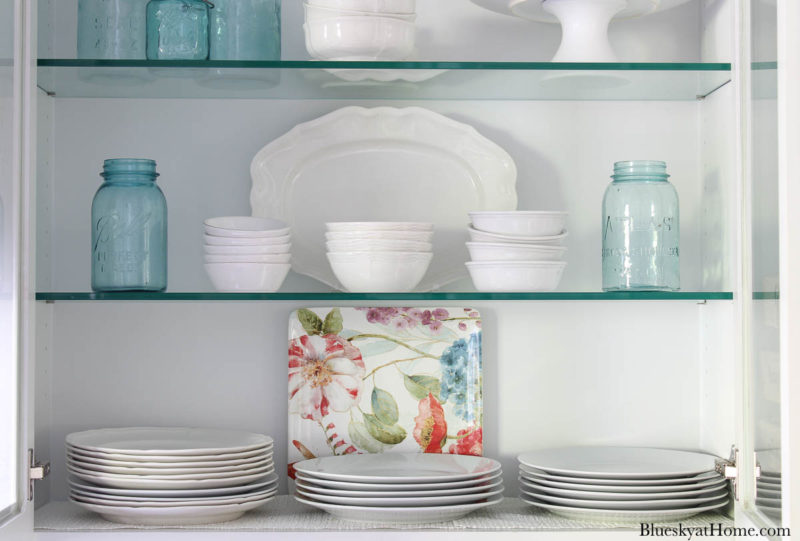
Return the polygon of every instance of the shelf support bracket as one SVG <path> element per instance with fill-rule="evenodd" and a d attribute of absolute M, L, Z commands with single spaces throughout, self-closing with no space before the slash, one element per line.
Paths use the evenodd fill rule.
<path fill-rule="evenodd" d="M 28 501 L 33 501 L 34 497 L 34 490 L 35 482 L 42 480 L 48 476 L 50 472 L 50 462 L 42 464 L 36 461 L 34 451 L 33 449 L 28 449 L 28 461 L 29 467 L 28 472 Z"/>

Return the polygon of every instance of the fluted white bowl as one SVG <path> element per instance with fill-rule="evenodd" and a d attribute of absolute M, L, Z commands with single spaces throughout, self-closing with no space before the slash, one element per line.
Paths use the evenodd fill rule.
<path fill-rule="evenodd" d="M 491 292 L 526 292 L 549 291 L 555 290 L 558 286 L 566 266 L 565 262 L 546 261 L 540 262 L 510 261 L 487 261 L 485 262 L 467 262 L 466 264 L 474 285 L 478 291 Z"/>
<path fill-rule="evenodd" d="M 307 0 L 307 4 L 332 9 L 337 9 L 376 13 L 405 14 L 412 14 L 416 12 L 416 0 Z"/>
<path fill-rule="evenodd" d="M 362 16 L 358 17 L 339 17 L 305 22 L 304 27 L 307 50 L 312 57 L 325 60 L 360 60 L 364 61 L 379 60 L 404 60 L 412 54 L 415 42 L 415 24 L 407 21 L 387 17 Z"/>
<path fill-rule="evenodd" d="M 275 292 L 280 288 L 290 269 L 291 264 L 249 263 L 206 263 L 205 268 L 216 290 L 226 292 Z"/>
<path fill-rule="evenodd" d="M 216 236 L 204 234 L 204 243 L 208 246 L 276 246 L 289 245 L 291 240 L 291 236 L 287 235 L 275 237 L 228 237 Z"/>
<path fill-rule="evenodd" d="M 326 241 L 355 240 L 400 240 L 431 243 L 434 234 L 433 231 L 336 231 L 325 233 Z"/>
<path fill-rule="evenodd" d="M 428 268 L 433 257 L 433 253 L 397 252 L 329 252 L 327 256 L 336 277 L 349 292 L 410 292 L 420 283 Z"/>
<path fill-rule="evenodd" d="M 568 213 L 564 212 L 536 211 L 481 211 L 469 213 L 474 228 L 481 231 L 504 235 L 515 235 L 533 237 L 555 236 L 565 232 Z"/>
<path fill-rule="evenodd" d="M 279 237 L 288 235 L 290 231 L 289 225 L 280 220 L 269 218 L 263 218 L 248 216 L 237 216 L 235 217 L 226 217 L 210 218 L 204 221 L 204 226 L 206 234 L 214 236 L 241 238 L 253 237 L 257 238 L 264 237 Z"/>
<path fill-rule="evenodd" d="M 271 244 L 243 245 L 239 246 L 235 245 L 204 245 L 204 253 L 211 255 L 256 255 L 279 254 L 286 254 L 290 252 L 291 246 L 290 242 L 281 244 Z"/>
<path fill-rule="evenodd" d="M 331 252 L 387 251 L 408 252 L 431 252 L 433 247 L 432 243 L 401 240 L 391 240 L 354 239 L 350 240 L 334 240 L 326 242 L 327 249 Z"/>
<path fill-rule="evenodd" d="M 558 246 L 537 245 L 527 244 L 472 242 L 467 242 L 466 245 L 469 251 L 472 261 L 558 261 L 562 260 L 568 248 Z"/>
<path fill-rule="evenodd" d="M 566 232 L 559 235 L 540 237 L 536 237 L 509 235 L 503 235 L 476 230 L 474 227 L 469 227 L 468 232 L 472 242 L 507 243 L 529 244 L 540 245 L 558 246 L 562 245 L 565 240 L 568 236 Z"/>
<path fill-rule="evenodd" d="M 281 264 L 290 263 L 291 256 L 288 252 L 283 254 L 270 254 L 228 255 L 217 255 L 205 254 L 204 259 L 205 263 L 264 263 Z"/>
<path fill-rule="evenodd" d="M 412 13 L 408 14 L 381 12 L 374 12 L 362 11 L 339 8 L 331 8 L 319 6 L 307 2 L 304 3 L 305 17 L 305 21 L 314 21 L 340 17 L 352 17 L 356 16 L 363 17 L 385 17 L 397 19 L 413 23 L 416 19 L 416 14 Z"/>
<path fill-rule="evenodd" d="M 330 222 L 325 224 L 328 232 L 359 232 L 378 231 L 382 232 L 387 231 L 402 231 L 425 232 L 433 231 L 434 227 L 434 223 L 422 222 Z"/>

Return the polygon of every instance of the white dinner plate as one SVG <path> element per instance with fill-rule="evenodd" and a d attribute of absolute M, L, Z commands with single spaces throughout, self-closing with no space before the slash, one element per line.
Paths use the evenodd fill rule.
<path fill-rule="evenodd" d="M 297 480 L 318 486 L 350 491 L 363 491 L 361 490 L 388 492 L 403 491 L 423 491 L 468 488 L 474 488 L 494 483 L 502 479 L 502 472 L 498 471 L 490 475 L 460 481 L 427 483 L 368 483 L 341 481 L 311 477 L 298 473 Z"/>
<path fill-rule="evenodd" d="M 527 496 L 550 503 L 568 507 L 610 510 L 652 510 L 677 509 L 696 506 L 707 503 L 711 503 L 723 500 L 727 501 L 729 495 L 727 491 L 719 492 L 710 496 L 689 498 L 648 500 L 630 501 L 595 500 L 558 497 L 533 489 L 521 487 L 520 492 Z"/>
<path fill-rule="evenodd" d="M 766 488 L 762 486 L 757 486 L 757 495 L 766 497 L 775 498 L 782 498 L 782 490 L 774 490 Z"/>
<path fill-rule="evenodd" d="M 239 470 L 213 473 L 200 473 L 178 474 L 171 475 L 167 474 L 143 475 L 145 474 L 123 474 L 104 472 L 87 469 L 67 461 L 67 471 L 74 473 L 79 473 L 121 480 L 128 479 L 140 479 L 163 480 L 196 480 L 217 479 L 257 474 L 266 474 L 274 471 L 274 465 L 272 461 L 268 461 L 262 465 L 257 467 Z"/>
<path fill-rule="evenodd" d="M 563 447 L 533 451 L 521 454 L 518 458 L 522 465 L 541 470 L 548 473 L 567 477 L 629 479 L 665 479 L 690 476 L 714 471 L 716 457 L 703 453 L 665 449 L 626 447 Z"/>
<path fill-rule="evenodd" d="M 365 523 L 384 523 L 419 524 L 441 522 L 457 519 L 479 509 L 498 504 L 504 499 L 501 494 L 484 502 L 446 506 L 420 507 L 370 507 L 333 504 L 310 500 L 301 496 L 295 496 L 296 501 L 324 510 L 335 517 L 347 520 Z"/>
<path fill-rule="evenodd" d="M 86 465 L 89 470 L 88 465 L 106 466 L 120 468 L 141 468 L 162 470 L 184 468 L 212 468 L 223 471 L 222 468 L 233 468 L 239 466 L 251 464 L 260 461 L 273 458 L 271 448 L 269 451 L 241 459 L 218 461 L 159 462 L 142 462 L 122 460 L 105 459 L 82 455 L 73 452 L 68 449 L 66 457 L 76 463 L 80 463 Z"/>
<path fill-rule="evenodd" d="M 486 9 L 500 13 L 515 16 L 533 21 L 554 23 L 558 20 L 543 8 L 543 0 L 472 0 L 472 2 Z M 639 17 L 653 12 L 671 8 L 689 1 L 690 0 L 627 0 L 627 7 L 615 16 L 615 18 L 628 18 Z"/>
<path fill-rule="evenodd" d="M 423 108 L 346 107 L 300 125 L 263 148 L 254 158 L 251 167 L 252 184 L 251 203 L 254 216 L 275 217 L 290 224 L 293 231 L 292 269 L 296 272 L 310 276 L 334 288 L 343 289 L 331 270 L 325 254 L 325 223 L 340 221 L 415 221 L 435 223 L 434 258 L 417 290 L 432 290 L 465 276 L 467 212 L 475 210 L 515 210 L 517 205 L 516 183 L 517 171 L 512 157 L 496 144 L 482 136 L 472 127 Z"/>
<path fill-rule="evenodd" d="M 219 467 L 177 468 L 153 468 L 103 465 L 83 461 L 73 458 L 68 454 L 67 459 L 67 465 L 75 466 L 90 471 L 101 473 L 107 473 L 129 475 L 141 475 L 170 476 L 188 474 L 210 474 L 250 470 L 267 466 L 273 465 L 272 457 L 268 459 L 264 458 L 257 461 L 231 466 L 224 465 Z"/>
<path fill-rule="evenodd" d="M 500 463 L 492 459 L 465 455 L 384 453 L 380 454 L 334 456 L 301 461 L 294 465 L 296 471 L 312 478 L 316 478 L 373 483 L 425 483 L 454 481 L 478 478 L 499 471 L 501 467 Z"/>
<path fill-rule="evenodd" d="M 759 506 L 769 507 L 776 508 L 782 508 L 782 499 L 778 498 L 779 499 L 767 498 L 762 498 L 758 497 L 756 500 L 756 505 Z"/>
<path fill-rule="evenodd" d="M 189 503 L 211 501 L 217 501 L 234 499 L 249 498 L 256 496 L 263 496 L 277 491 L 278 483 L 276 478 L 276 481 L 261 489 L 239 493 L 218 495 L 218 496 L 165 497 L 160 497 L 156 495 L 144 497 L 140 496 L 121 496 L 108 494 L 92 490 L 87 490 L 70 484 L 70 491 L 82 496 L 119 502 L 128 502 L 132 503 L 143 502 L 178 503 Z"/>
<path fill-rule="evenodd" d="M 483 493 L 461 495 L 439 496 L 393 497 L 379 497 L 335 496 L 316 493 L 297 488 L 297 494 L 311 500 L 321 502 L 368 507 L 416 507 L 445 506 L 483 501 L 503 493 L 505 489 L 501 486 Z"/>
<path fill-rule="evenodd" d="M 271 443 L 263 447 L 248 451 L 233 453 L 226 453 L 210 455 L 194 455 L 190 456 L 170 455 L 142 455 L 111 453 L 87 450 L 67 445 L 67 453 L 81 457 L 88 457 L 110 461 L 115 461 L 145 463 L 175 464 L 221 462 L 248 460 L 256 456 L 271 455 L 273 451 L 273 444 Z"/>
<path fill-rule="evenodd" d="M 614 511 L 594 509 L 589 509 L 563 506 L 548 503 L 523 494 L 520 498 L 525 502 L 536 507 L 546 509 L 560 516 L 574 520 L 604 522 L 646 523 L 651 522 L 672 522 L 693 516 L 699 513 L 721 508 L 728 504 L 728 500 L 689 508 L 661 510 L 618 510 Z"/>
<path fill-rule="evenodd" d="M 713 480 L 718 481 L 724 478 L 716 472 L 708 472 L 694 476 L 659 479 L 629 479 L 576 477 L 562 476 L 548 473 L 521 465 L 520 468 L 520 473 L 523 477 L 535 480 L 543 479 L 567 483 L 607 485 L 616 485 L 645 486 L 650 487 L 659 486 L 689 484 Z"/>
<path fill-rule="evenodd" d="M 340 490 L 321 487 L 301 479 L 297 479 L 297 487 L 311 493 L 328 495 L 332 496 L 359 497 L 391 498 L 396 497 L 412 497 L 423 496 L 427 497 L 472 494 L 481 493 L 495 489 L 501 486 L 504 481 L 498 476 L 494 482 L 475 486 L 460 488 L 443 489 L 421 490 L 392 490 L 380 491 L 358 490 Z M 395 488 L 398 485 L 388 485 Z"/>
<path fill-rule="evenodd" d="M 706 477 L 694 482 L 687 479 L 685 483 L 675 484 L 629 484 L 631 481 L 614 481 L 615 485 L 609 482 L 612 480 L 586 480 L 590 481 L 610 481 L 606 484 L 582 482 L 575 482 L 555 481 L 549 478 L 540 477 L 521 470 L 520 477 L 526 481 L 540 485 L 571 490 L 575 490 L 605 492 L 636 493 L 659 492 L 675 492 L 705 488 L 726 486 L 727 481 L 721 476 L 717 475 Z M 576 478 L 568 478 L 572 481 Z"/>
<path fill-rule="evenodd" d="M 67 445 L 88 450 L 119 454 L 130 454 L 138 456 L 160 455 L 179 456 L 209 455 L 247 451 L 264 448 L 273 442 L 269 436 L 233 430 L 190 428 L 159 428 L 143 427 L 135 428 L 101 429 L 69 434 L 66 438 Z"/>
<path fill-rule="evenodd" d="M 179 498 L 200 497 L 211 497 L 229 495 L 238 495 L 267 488 L 278 482 L 278 474 L 272 473 L 262 479 L 240 485 L 227 487 L 170 489 L 157 489 L 153 488 L 139 489 L 132 489 L 109 487 L 84 482 L 74 478 L 68 478 L 70 488 L 76 488 L 98 494 L 103 494 L 127 497 L 162 498 L 175 497 Z"/>
<path fill-rule="evenodd" d="M 233 487 L 244 485 L 258 480 L 262 480 L 273 472 L 269 471 L 262 473 L 216 479 L 190 480 L 191 479 L 175 480 L 151 479 L 143 477 L 111 477 L 107 474 L 103 476 L 92 475 L 68 469 L 70 473 L 76 477 L 94 484 L 115 488 L 130 489 L 191 489 Z"/>
<path fill-rule="evenodd" d="M 725 489 L 725 483 L 721 482 L 710 487 L 684 491 L 664 492 L 607 492 L 599 491 L 562 489 L 546 486 L 520 478 L 521 488 L 532 489 L 536 491 L 551 494 L 557 496 L 579 499 L 625 501 L 688 498 L 711 494 Z"/>
<path fill-rule="evenodd" d="M 183 507 L 239 504 L 263 500 L 275 495 L 279 491 L 275 486 L 273 489 L 243 496 L 231 497 L 168 501 L 158 500 L 146 500 L 142 501 L 120 500 L 109 498 L 105 498 L 72 490 L 70 492 L 70 499 L 87 503 L 112 507 L 133 507 L 138 508 L 145 507 L 160 508 Z"/>
<path fill-rule="evenodd" d="M 247 511 L 258 508 L 275 497 L 241 504 L 235 504 L 212 506 L 193 506 L 162 508 L 151 508 L 119 507 L 93 504 L 72 500 L 75 504 L 95 513 L 112 522 L 132 525 L 153 526 L 177 526 L 198 525 L 218 523 L 234 520 L 242 516 Z"/>

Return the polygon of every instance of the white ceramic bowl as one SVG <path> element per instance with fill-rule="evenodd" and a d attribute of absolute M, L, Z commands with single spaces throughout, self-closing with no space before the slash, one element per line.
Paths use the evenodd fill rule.
<path fill-rule="evenodd" d="M 550 261 L 536 262 L 513 261 L 505 262 L 488 262 L 467 262 L 466 264 L 475 287 L 478 291 L 495 292 L 530 292 L 555 290 L 559 285 L 566 263 Z"/>
<path fill-rule="evenodd" d="M 289 245 L 291 240 L 291 235 L 275 237 L 227 237 L 215 236 L 206 234 L 204 237 L 204 243 L 208 246 L 278 246 Z"/>
<path fill-rule="evenodd" d="M 284 222 L 275 219 L 246 216 L 239 217 L 227 217 L 209 218 L 204 223 L 205 232 L 209 235 L 214 236 L 242 238 L 253 237 L 279 237 L 288 235 L 291 232 L 289 226 Z"/>
<path fill-rule="evenodd" d="M 414 252 L 431 252 L 433 247 L 432 243 L 401 240 L 381 240 L 359 239 L 353 239 L 351 240 L 333 240 L 326 243 L 328 251 L 335 252 L 383 251 Z"/>
<path fill-rule="evenodd" d="M 311 21 L 304 24 L 306 47 L 312 57 L 325 60 L 404 60 L 412 54 L 415 42 L 415 23 L 387 17 L 362 16 L 360 17 L 342 17 Z"/>
<path fill-rule="evenodd" d="M 371 12 L 351 10 L 339 8 L 330 8 L 313 5 L 314 4 L 304 3 L 305 17 L 305 21 L 314 21 L 340 17 L 352 17 L 356 16 L 373 17 L 388 17 L 413 23 L 416 19 L 416 14 L 386 13 L 388 12 Z"/>
<path fill-rule="evenodd" d="M 283 254 L 241 255 L 213 255 L 205 254 L 204 259 L 205 263 L 264 263 L 281 264 L 290 263 L 291 256 L 288 252 Z"/>
<path fill-rule="evenodd" d="M 204 245 L 204 253 L 211 255 L 255 255 L 278 254 L 285 254 L 290 252 L 291 244 L 286 243 L 284 244 L 270 244 L 248 245 L 239 246 L 233 245 Z"/>
<path fill-rule="evenodd" d="M 562 260 L 568 248 L 558 246 L 535 245 L 504 243 L 466 242 L 472 261 L 558 261 Z"/>
<path fill-rule="evenodd" d="M 291 264 L 247 263 L 207 263 L 205 268 L 216 290 L 228 292 L 275 292 L 280 288 L 290 269 Z"/>
<path fill-rule="evenodd" d="M 403 231 L 426 232 L 433 231 L 434 226 L 432 223 L 418 222 L 333 222 L 325 224 L 329 232 L 373 232 L 396 231 Z"/>
<path fill-rule="evenodd" d="M 433 253 L 395 252 L 329 252 L 328 259 L 334 273 L 345 288 L 351 292 L 409 292 L 417 286 L 424 276 L 433 257 Z"/>
<path fill-rule="evenodd" d="M 354 240 L 401 240 L 430 243 L 434 235 L 432 231 L 341 231 L 339 232 L 327 232 L 325 235 L 327 241 Z"/>
<path fill-rule="evenodd" d="M 469 212 L 474 228 L 481 231 L 505 235 L 516 235 L 534 237 L 554 236 L 565 232 L 568 213 L 564 212 L 530 211 L 508 211 L 504 212 L 494 211 Z"/>
<path fill-rule="evenodd" d="M 416 12 L 416 0 L 306 0 L 309 5 L 333 9 L 337 9 L 377 13 L 406 14 L 412 14 Z"/>
<path fill-rule="evenodd" d="M 563 233 L 559 235 L 540 237 L 533 237 L 506 235 L 502 235 L 480 231 L 470 226 L 469 231 L 471 242 L 507 243 L 528 244 L 554 246 L 560 246 L 568 236 L 568 233 Z"/>

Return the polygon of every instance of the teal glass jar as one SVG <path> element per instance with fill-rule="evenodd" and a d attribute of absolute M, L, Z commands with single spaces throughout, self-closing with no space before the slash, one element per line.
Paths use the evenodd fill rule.
<path fill-rule="evenodd" d="M 105 180 L 95 195 L 92 205 L 92 265 L 91 281 L 93 291 L 164 291 L 167 286 L 167 205 L 164 195 L 156 183 L 156 161 L 140 159 L 113 159 L 105 161 L 102 176 Z"/>
<path fill-rule="evenodd" d="M 78 0 L 78 58 L 85 59 L 146 59 L 146 10 L 147 0 Z"/>
<path fill-rule="evenodd" d="M 668 291 L 680 289 L 680 230 L 679 201 L 677 191 L 669 181 L 665 161 L 625 161 L 615 163 L 613 181 L 606 190 L 603 202 L 602 265 L 603 289 L 607 291 Z"/>
<path fill-rule="evenodd" d="M 214 8 L 210 12 L 210 60 L 229 60 L 252 61 L 281 60 L 281 0 L 214 0 Z"/>
<path fill-rule="evenodd" d="M 209 56 L 209 7 L 213 7 L 213 3 L 203 0 L 151 0 L 147 6 L 147 59 L 154 60 L 207 60 Z"/>

